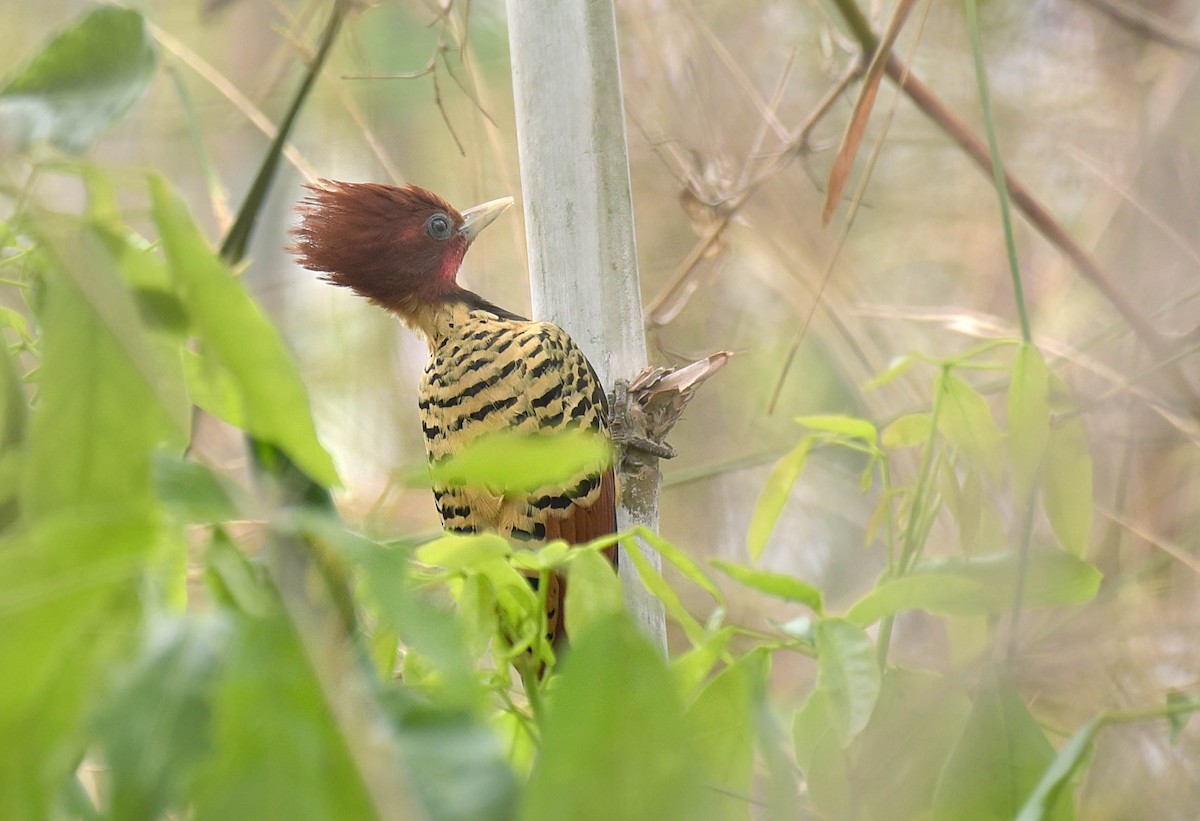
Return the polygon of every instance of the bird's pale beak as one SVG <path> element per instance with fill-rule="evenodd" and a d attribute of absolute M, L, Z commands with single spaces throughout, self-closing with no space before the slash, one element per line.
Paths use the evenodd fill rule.
<path fill-rule="evenodd" d="M 509 196 L 490 201 L 470 208 L 462 212 L 463 222 L 458 231 L 469 241 L 474 239 L 482 229 L 486 227 L 513 204 L 513 198 Z"/>

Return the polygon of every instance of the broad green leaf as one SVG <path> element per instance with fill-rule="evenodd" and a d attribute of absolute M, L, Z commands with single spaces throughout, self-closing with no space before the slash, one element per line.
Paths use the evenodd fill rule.
<path fill-rule="evenodd" d="M 938 419 L 938 429 L 958 450 L 969 463 L 993 477 L 999 474 L 1002 458 L 1002 435 L 994 419 L 987 401 L 965 381 L 949 372 L 943 372 L 936 385 L 937 396 L 935 400 L 941 403 Z"/>
<path fill-rule="evenodd" d="M 0 334 L 0 452 L 19 446 L 24 437 L 28 413 L 27 405 L 18 369 L 3 334 Z"/>
<path fill-rule="evenodd" d="M 1094 718 L 1078 730 L 1059 751 L 1050 765 L 1046 769 L 1029 798 L 1016 817 L 1016 821 L 1043 821 L 1048 818 L 1069 817 L 1064 807 L 1073 800 L 1071 791 L 1091 757 L 1094 738 L 1102 723 L 1101 718 Z"/>
<path fill-rule="evenodd" d="M 883 582 L 853 605 L 846 615 L 846 619 L 860 627 L 865 628 L 886 617 L 910 610 L 922 610 L 937 614 L 966 614 L 987 611 L 987 605 L 980 598 L 984 587 L 979 580 L 947 573 L 918 573 Z"/>
<path fill-rule="evenodd" d="M 190 426 L 182 380 L 170 351 L 154 347 L 144 330 L 133 302 L 115 270 L 107 250 L 86 225 L 64 218 L 45 218 L 38 220 L 38 235 L 52 258 L 40 317 L 43 330 L 42 363 L 37 375 L 39 402 L 30 422 L 22 494 L 23 515 L 30 518 L 71 506 L 121 504 L 136 500 L 147 504 L 151 497 L 151 454 L 163 443 L 181 449 Z"/>
<path fill-rule="evenodd" d="M 1041 465 L 1050 433 L 1050 410 L 1048 401 L 1049 373 L 1040 351 L 1033 345 L 1025 343 L 1019 349 L 1013 365 L 1008 401 L 1008 424 L 1009 452 L 1013 473 L 1015 497 L 1021 505 L 1027 499 Z"/>
<path fill-rule="evenodd" d="M 235 427 L 245 429 L 247 414 L 244 400 L 236 380 L 211 354 L 184 349 L 182 353 L 182 362 L 188 393 L 193 403 L 207 413 Z"/>
<path fill-rule="evenodd" d="M 410 698 L 396 701 L 403 705 L 397 712 L 397 728 L 403 757 L 410 775 L 409 782 L 421 800 L 430 821 L 508 821 L 513 817 L 517 794 L 513 773 L 504 759 L 502 741 L 492 728 L 465 711 L 433 710 Z M 394 816 L 405 818 L 390 807 Z"/>
<path fill-rule="evenodd" d="M 845 753 L 856 790 L 857 804 L 867 810 L 862 817 L 884 819 L 919 819 L 931 806 L 941 770 L 962 730 L 970 710 L 970 702 L 955 680 L 927 671 L 893 668 L 885 672 L 878 701 L 867 726 Z"/>
<path fill-rule="evenodd" d="M 276 330 L 205 241 L 182 202 L 159 175 L 149 177 L 154 217 L 158 226 L 169 267 L 200 340 L 233 377 L 244 400 L 247 432 L 280 448 L 314 480 L 328 487 L 340 484 L 332 460 L 316 438 L 306 391 Z"/>
<path fill-rule="evenodd" d="M 153 74 L 156 62 L 152 41 L 140 12 L 111 5 L 101 5 L 50 41 L 0 91 L 0 129 L 16 134 L 24 145 L 45 140 L 69 152 L 83 152 L 106 126 L 123 115 L 142 94 Z"/>
<path fill-rule="evenodd" d="M 766 485 L 758 497 L 751 519 L 747 539 L 749 553 L 752 560 L 757 560 L 764 549 L 794 485 L 804 466 L 811 446 L 811 439 L 806 437 L 774 466 L 768 478 Z"/>
<path fill-rule="evenodd" d="M 704 814 L 705 819 L 750 819 L 750 805 L 746 798 L 751 795 L 754 761 L 756 714 L 764 705 L 767 656 L 753 652 L 729 666 L 709 682 L 685 714 L 690 737 L 688 745 L 700 781 L 706 788 L 714 791 Z"/>
<path fill-rule="evenodd" d="M 758 570 L 718 559 L 711 559 L 710 564 L 745 586 L 774 597 L 804 604 L 819 614 L 822 612 L 822 596 L 820 590 L 791 576 Z"/>
<path fill-rule="evenodd" d="M 1016 816 L 1053 760 L 1055 752 L 1006 673 L 991 671 L 982 681 L 963 730 L 942 773 L 933 802 L 933 821 L 992 821 L 1008 821 Z M 1058 803 L 1048 818 L 1065 819 L 1072 817 L 1070 801 Z"/>
<path fill-rule="evenodd" d="M 155 456 L 153 464 L 155 493 L 164 506 L 177 520 L 187 523 L 214 523 L 236 518 L 238 509 L 229 491 L 221 479 L 208 467 L 197 462 L 161 453 Z"/>
<path fill-rule="evenodd" d="M 725 608 L 725 598 L 720 589 L 704 569 L 681 549 L 648 528 L 638 528 L 635 533 L 647 542 L 667 561 L 676 567 L 684 577 L 694 582 L 704 589 L 720 607 Z"/>
<path fill-rule="evenodd" d="M 619 580 L 608 560 L 595 550 L 578 550 L 572 555 L 569 567 L 565 606 L 565 616 L 568 635 L 580 635 L 592 625 L 616 613 L 623 612 L 624 602 Z"/>
<path fill-rule="evenodd" d="M 1085 555 L 1090 539 L 1094 509 L 1093 488 L 1093 464 L 1082 422 L 1079 418 L 1072 418 L 1051 431 L 1046 451 L 1042 479 L 1042 498 L 1046 513 L 1056 537 L 1066 550 L 1077 556 Z"/>
<path fill-rule="evenodd" d="M 932 420 L 929 413 L 910 413 L 898 417 L 885 427 L 880 435 L 881 444 L 886 449 L 891 450 L 919 445 L 928 440 L 932 430 Z"/>
<path fill-rule="evenodd" d="M 212 705 L 214 710 L 213 753 L 197 776 L 194 788 L 195 819 L 262 818 L 316 819 L 375 817 L 375 812 L 340 729 L 330 712 L 328 698 L 336 694 L 323 692 L 302 645 L 279 607 L 272 616 L 265 618 L 238 617 Z"/>
<path fill-rule="evenodd" d="M 851 818 L 852 792 L 843 741 L 835 720 L 829 693 L 818 688 L 812 692 L 795 716 L 792 731 L 797 765 L 803 774 L 812 801 L 829 818 Z"/>
<path fill-rule="evenodd" d="M 815 641 L 818 654 L 818 669 L 816 689 L 826 694 L 832 723 L 844 748 L 867 726 L 880 691 L 881 677 L 874 646 L 862 629 L 843 619 L 825 618 L 815 626 Z"/>
<path fill-rule="evenodd" d="M 143 508 L 113 504 L 102 509 L 90 508 L 87 513 L 66 512 L 39 517 L 36 526 L 16 533 L 0 544 L 0 668 L 4 671 L 0 697 L 0 737 L 14 742 L 0 745 L 0 818 L 47 818 L 49 801 L 72 774 L 83 751 L 79 731 L 88 713 L 105 690 L 115 663 L 132 648 L 141 607 L 140 594 L 143 570 L 158 541 L 159 526 Z"/>
<path fill-rule="evenodd" d="M 109 775 L 106 797 L 111 818 L 123 819 L 164 817 L 171 808 L 180 809 L 183 790 L 194 767 L 210 752 L 212 744 L 212 701 L 226 631 L 223 623 L 212 618 L 171 619 L 160 613 L 151 624 L 133 663 L 119 675 L 114 692 L 96 721 L 99 743 Z"/>
<path fill-rule="evenodd" d="M 494 533 L 468 534 L 447 533 L 442 536 L 419 547 L 414 554 L 419 562 L 446 568 L 452 571 L 461 571 L 477 569 L 496 561 L 506 559 L 513 550 L 504 538 Z"/>
<path fill-rule="evenodd" d="M 533 435 L 515 431 L 502 431 L 476 439 L 468 446 L 431 466 L 430 473 L 434 482 L 450 486 L 483 486 L 498 492 L 534 492 L 544 488 L 555 488 L 582 475 L 596 473 L 611 463 L 611 447 L 605 438 L 591 431 L 579 429 L 568 429 L 558 432 Z"/>
<path fill-rule="evenodd" d="M 914 608 L 938 614 L 963 615 L 1006 612 L 1012 608 L 1019 561 L 1014 551 L 975 557 L 952 557 L 921 562 L 912 574 L 884 582 L 857 602 L 846 616 L 849 621 L 864 627 L 882 618 Z M 1095 597 L 1102 575 L 1095 566 L 1057 550 L 1033 548 L 1029 551 L 1023 600 L 1024 607 L 1083 603 Z"/>
<path fill-rule="evenodd" d="M 530 820 L 569 819 L 573 821 L 665 821 L 696 818 L 694 765 L 681 705 L 663 659 L 624 613 L 595 624 L 574 639 L 572 649 L 562 665 L 562 673 L 547 709 L 543 725 L 541 753 L 524 793 L 519 818 Z"/>
<path fill-rule="evenodd" d="M 810 415 L 795 418 L 795 422 L 814 430 L 860 440 L 870 444 L 875 444 L 878 436 L 875 426 L 867 420 L 843 415 Z"/>

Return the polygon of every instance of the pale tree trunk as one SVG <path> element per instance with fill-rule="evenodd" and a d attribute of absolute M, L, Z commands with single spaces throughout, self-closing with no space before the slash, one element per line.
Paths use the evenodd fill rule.
<path fill-rule="evenodd" d="M 613 0 L 508 0 L 508 18 L 522 187 L 534 316 L 561 325 L 580 344 L 609 390 L 617 379 L 629 380 L 647 365 L 634 229 Z M 622 495 L 617 524 L 622 529 L 638 524 L 656 530 L 660 476 L 655 459 L 621 473 Z M 665 652 L 665 631 L 662 605 L 646 592 L 629 560 L 620 562 L 620 574 L 627 603 L 646 634 Z M 660 567 L 658 554 L 643 547 L 643 552 L 655 568 Z"/>

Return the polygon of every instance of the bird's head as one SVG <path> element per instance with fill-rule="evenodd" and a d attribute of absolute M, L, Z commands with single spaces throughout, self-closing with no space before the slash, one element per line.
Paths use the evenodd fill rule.
<path fill-rule="evenodd" d="M 305 268 L 325 274 L 324 278 L 336 285 L 347 287 L 369 300 L 403 316 L 423 306 L 440 304 L 463 292 L 455 280 L 466 251 L 477 234 L 512 204 L 511 196 L 489 202 L 460 212 L 435 194 L 415 186 L 397 187 L 379 184 L 323 180 L 307 186 L 308 193 L 297 207 L 301 222 L 293 229 L 294 243 L 290 248 Z"/>

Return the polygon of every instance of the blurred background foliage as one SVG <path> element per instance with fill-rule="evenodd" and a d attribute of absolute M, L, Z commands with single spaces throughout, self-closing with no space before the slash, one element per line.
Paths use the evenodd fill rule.
<path fill-rule="evenodd" d="M 821 101 L 856 64 L 858 49 L 833 2 L 622 0 L 616 4 L 644 298 L 653 362 L 674 365 L 723 348 L 738 353 L 719 376 L 706 384 L 671 438 L 680 456 L 665 466 L 661 533 L 695 559 L 747 563 L 748 529 L 760 569 L 786 575 L 821 592 L 814 600 L 796 587 L 780 600 L 755 585 L 725 585 L 727 622 L 765 632 L 812 613 L 846 611 L 869 590 L 889 563 L 873 513 L 879 485 L 863 493 L 861 448 L 804 446 L 773 523 L 755 546 L 752 521 L 774 464 L 811 432 L 792 420 L 813 413 L 867 418 L 880 430 L 909 413 L 928 412 L 941 365 L 986 343 L 1020 336 L 992 180 L 889 83 L 883 85 L 849 192 L 878 142 L 879 154 L 845 245 L 837 248 L 846 206 L 822 228 L 827 173 L 847 122 L 857 84 L 815 119 Z M 963 647 L 978 646 L 980 625 L 900 608 L 881 696 L 899 706 L 880 714 L 924 716 L 928 727 L 902 723 L 866 727 L 850 775 L 813 782 L 885 788 L 897 759 L 947 749 L 961 727 L 1028 719 L 1011 694 L 1034 706 L 1055 748 L 1101 712 L 1151 710 L 1172 698 L 1194 698 L 1200 673 L 1198 378 L 1195 365 L 1200 220 L 1200 16 L 1182 0 L 1019 0 L 981 3 L 981 34 L 1004 165 L 1110 273 L 1118 289 L 1172 344 L 1166 353 L 1148 347 L 1120 314 L 1043 236 L 1018 217 L 1015 234 L 1034 340 L 1075 406 L 1055 412 L 1081 421 L 1092 466 L 1091 532 L 1081 553 L 1105 577 L 1099 593 L 1085 608 L 1056 608 L 1024 620 L 1012 641 L 1011 677 L 984 684 L 972 706 L 963 700 Z M 385 540 L 433 536 L 437 515 L 419 476 L 425 468 L 414 394 L 425 345 L 370 305 L 318 282 L 283 252 L 302 182 L 318 177 L 417 183 L 463 207 L 511 193 L 520 200 L 503 2 L 387 2 L 354 8 L 296 127 L 277 184 L 263 205 L 240 282 L 276 324 L 312 403 L 315 427 L 343 482 L 336 503 L 351 528 Z M 18 270 L 31 235 L 53 249 L 55 270 L 85 272 L 79 281 L 127 276 L 125 263 L 95 275 L 95 226 L 107 198 L 129 228 L 194 258 L 196 232 L 223 236 L 261 163 L 314 48 L 327 3 L 156 0 L 137 7 L 147 15 L 144 46 L 122 49 L 110 68 L 118 80 L 77 90 L 114 116 L 136 103 L 110 126 L 92 134 L 93 114 L 48 125 L 29 142 L 21 124 L 37 91 L 14 81 L 39 43 L 95 7 L 81 0 L 44 0 L 7 6 L 0 33 L 0 187 L 5 221 L 28 213 L 90 214 L 87 231 L 62 216 L 8 233 L 4 265 Z M 338 748 L 333 724 L 296 727 L 285 720 L 323 698 L 319 681 L 273 681 L 264 658 L 283 666 L 300 650 L 257 573 L 241 556 L 265 537 L 242 521 L 196 539 L 193 528 L 187 589 L 160 591 L 163 600 L 202 599 L 201 578 L 252 619 L 231 624 L 165 616 L 142 636 L 141 662 L 123 673 L 97 727 L 119 727 L 147 681 L 179 675 L 181 696 L 156 715 L 186 729 L 189 711 L 218 714 L 214 757 L 205 745 L 170 744 L 177 768 L 139 760 L 139 737 L 105 730 L 106 761 L 132 769 L 112 796 L 117 817 L 145 817 L 183 789 L 203 817 L 237 814 L 225 801 L 254 794 L 282 802 L 237 810 L 246 815 L 353 817 L 380 796 L 360 782 L 363 750 Z M 1122 723 L 1099 734 L 1088 774 L 1081 781 L 1079 817 L 1195 818 L 1200 807 L 1200 734 L 1164 720 Z M 978 133 L 984 133 L 967 29 L 960 3 L 919 4 L 895 46 L 944 103 Z M 480 805 L 452 807 L 455 789 L 420 798 L 442 818 L 511 810 L 513 780 L 493 738 L 471 719 L 480 696 L 471 686 L 444 689 L 439 728 L 453 727 L 469 755 L 452 765 L 421 749 L 419 736 L 400 754 L 451 780 L 472 771 Z M 133 398 L 98 407 L 80 437 L 112 437 L 112 465 L 92 469 L 113 508 L 138 507 L 146 493 L 146 465 L 120 458 L 155 435 L 177 452 L 187 438 L 183 384 L 157 386 L 173 399 L 130 417 Z M 180 521 L 224 521 L 249 472 L 241 432 L 212 416 L 199 415 L 190 455 L 216 473 L 190 473 L 192 462 L 159 462 L 159 479 L 189 487 Z M 779 709 L 803 707 L 799 728 L 838 725 L 808 696 L 837 691 L 810 653 L 776 653 L 769 674 L 744 635 L 744 656 L 720 675 L 727 694 L 768 687 Z M 1017 544 L 1021 520 L 1002 483 L 984 476 L 971 537 L 964 537 L 964 510 L 945 500 L 931 515 L 925 553 L 928 557 Z M 466 259 L 463 281 L 498 305 L 529 312 L 520 208 L 493 225 Z M 20 375 L 62 361 L 63 375 L 86 334 L 57 348 L 32 346 L 36 287 L 0 288 L 4 337 Z M 301 753 L 239 792 L 228 780 L 271 755 L 265 750 L 219 744 L 261 720 L 297 732 L 284 746 L 300 751 L 336 748 L 326 769 Z M 345 536 L 323 535 L 365 567 L 381 603 L 380 647 L 410 627 L 414 609 L 387 578 L 405 572 Z M 96 540 L 144 562 L 164 532 L 135 533 L 141 519 L 57 521 L 24 548 L 94 531 Z M 986 351 L 967 375 L 1003 428 L 1013 346 Z M 11 592 L 39 578 L 83 572 L 90 555 L 49 554 L 44 568 L 17 552 L 2 559 Z M 579 665 L 627 661 L 652 672 L 636 641 L 618 627 L 604 635 Z M 805 646 L 862 658 L 840 619 L 820 621 Z M 553 817 L 544 802 L 571 774 L 547 768 L 536 775 L 523 805 L 530 817 Z M 135 583 L 101 607 L 83 591 L 64 624 L 93 606 L 107 626 L 134 623 L 127 609 L 112 603 L 139 592 Z M 102 665 L 94 642 L 56 663 L 75 691 Z M 62 327 L 92 320 L 78 293 L 54 298 L 39 322 Z M 38 499 L 71 500 L 63 462 L 41 468 Z M 711 596 L 673 567 L 667 578 L 702 620 Z M 659 731 L 672 740 L 698 733 L 706 702 L 689 702 L 688 722 L 661 719 Z M 889 462 L 896 487 L 916 482 L 919 451 L 896 449 Z M 677 694 L 648 687 L 646 707 L 624 727 L 677 709 Z M 429 704 L 386 702 L 400 726 L 421 727 Z M 295 780 L 317 778 L 328 791 L 283 811 Z M 5 730 L 68 726 L 82 713 L 29 716 Z M 845 794 L 811 795 L 815 812 L 849 816 Z M 1052 523 L 1040 513 L 1031 524 L 1034 548 L 1053 550 Z M 415 630 L 420 636 L 451 636 L 441 610 Z M 684 793 L 687 765 L 665 764 L 664 782 Z M 438 687 L 464 662 L 442 646 Z M 228 655 L 229 673 L 216 684 L 205 654 Z M 758 723 L 760 773 L 778 765 Z M 840 760 L 798 743 L 797 763 Z M 881 32 L 890 3 L 861 4 Z M 543 743 L 566 752 L 576 740 L 547 729 Z M 946 697 L 916 667 L 960 684 Z M 903 803 L 934 800 L 918 786 L 891 810 L 910 818 Z M 220 305 L 209 322 L 209 348 L 220 348 Z M 864 728 L 844 703 L 848 745 Z M 939 817 L 954 817 L 956 799 L 939 791 Z M 166 180 L 146 197 L 145 172 L 152 168 Z M 108 385 L 109 393 L 138 389 L 133 376 Z M 696 645 L 696 636 L 671 635 L 674 650 Z M 579 680 L 563 682 L 562 691 L 586 699 Z M 309 450 L 311 473 L 333 476 Z M 1054 752 L 1031 753 L 1040 773 Z M 275 702 L 284 720 L 255 714 Z M 502 756 L 519 772 L 520 751 Z"/>

